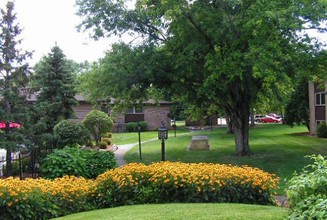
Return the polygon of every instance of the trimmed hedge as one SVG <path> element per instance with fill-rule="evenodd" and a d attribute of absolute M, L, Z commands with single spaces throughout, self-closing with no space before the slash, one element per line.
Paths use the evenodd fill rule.
<path fill-rule="evenodd" d="M 137 132 L 138 130 L 138 126 L 142 127 L 141 128 L 141 131 L 146 131 L 148 126 L 146 122 L 144 121 L 140 121 L 142 122 L 130 122 L 126 124 L 126 130 L 129 132 Z"/>

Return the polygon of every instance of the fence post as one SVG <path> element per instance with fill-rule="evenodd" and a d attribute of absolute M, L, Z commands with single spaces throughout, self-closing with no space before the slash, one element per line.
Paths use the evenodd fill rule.
<path fill-rule="evenodd" d="M 18 156 L 19 156 L 19 166 L 20 180 L 24 179 L 22 177 L 22 163 L 21 159 L 22 161 L 21 154 L 20 152 Z"/>

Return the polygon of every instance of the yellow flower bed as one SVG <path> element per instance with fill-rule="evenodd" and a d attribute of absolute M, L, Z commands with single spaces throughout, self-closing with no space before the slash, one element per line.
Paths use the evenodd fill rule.
<path fill-rule="evenodd" d="M 203 202 L 207 201 L 212 202 L 240 202 L 265 204 L 274 203 L 273 196 L 274 190 L 276 189 L 279 178 L 274 175 L 270 174 L 259 169 L 246 166 L 241 167 L 237 166 L 218 164 L 198 163 L 164 162 L 160 162 L 147 165 L 135 163 L 129 164 L 121 168 L 110 170 L 99 176 L 96 180 L 98 191 L 98 196 L 109 195 L 105 191 L 109 189 L 112 191 L 118 191 L 122 194 L 126 194 L 126 196 L 122 196 L 118 194 L 113 195 L 117 198 L 112 198 L 114 202 L 120 199 L 123 205 L 125 200 L 130 203 L 151 202 Z M 145 194 L 141 191 L 145 189 L 147 191 Z M 111 206 L 108 203 L 103 206 Z M 148 190 L 154 192 L 149 194 Z M 135 197 L 134 201 L 129 200 Z M 151 195 L 151 198 L 146 197 Z"/>
<path fill-rule="evenodd" d="M 160 162 L 149 165 L 134 163 L 118 168 L 110 170 L 102 174 L 95 180 L 67 176 L 52 180 L 40 179 L 29 179 L 21 180 L 14 178 L 0 179 L 0 209 L 1 217 L 5 219 L 47 219 L 72 213 L 89 210 L 96 208 L 109 207 L 128 204 L 147 203 L 182 202 L 233 202 L 263 204 L 274 204 L 273 194 L 279 179 L 273 175 L 256 168 L 217 164 L 169 162 Z"/>
<path fill-rule="evenodd" d="M 94 193 L 94 182 L 83 178 L 71 177 L 67 176 L 53 180 L 48 180 L 40 178 L 38 179 L 34 179 L 28 178 L 24 180 L 20 180 L 19 178 L 14 178 L 0 179 L 0 208 L 3 214 L 11 218 L 21 215 L 24 217 L 29 216 L 40 215 L 44 219 L 48 215 L 52 217 L 70 213 L 85 209 L 84 205 Z M 14 213 L 13 210 L 17 210 Z"/>

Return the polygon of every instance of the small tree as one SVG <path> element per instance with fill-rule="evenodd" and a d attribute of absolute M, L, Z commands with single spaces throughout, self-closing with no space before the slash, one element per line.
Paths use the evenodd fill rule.
<path fill-rule="evenodd" d="M 61 120 L 54 128 L 54 132 L 57 144 L 59 148 L 62 148 L 66 146 L 71 147 L 72 147 L 85 144 L 90 138 L 90 136 L 89 132 L 83 124 L 73 120 Z"/>
<path fill-rule="evenodd" d="M 285 124 L 286 124 L 292 127 L 295 125 L 293 124 L 302 125 L 306 125 L 307 128 L 310 129 L 309 122 L 310 122 L 309 107 L 309 101 L 308 82 L 308 78 L 304 78 L 300 80 L 300 81 L 296 86 L 295 90 L 292 94 L 291 97 L 286 106 L 285 113 L 286 116 L 284 120 Z"/>
<path fill-rule="evenodd" d="M 49 54 L 43 57 L 40 62 L 37 63 L 35 67 L 35 74 L 32 82 L 33 86 L 33 89 L 39 92 L 37 96 L 37 101 L 35 105 L 36 108 L 34 116 L 34 130 L 40 147 L 48 147 L 48 145 L 53 145 L 54 138 L 53 131 L 54 126 L 62 120 L 73 118 L 75 113 L 73 109 L 78 103 L 75 97 L 76 93 L 75 86 L 75 76 L 74 74 L 75 70 L 71 63 L 66 58 L 62 50 L 58 46 L 54 46 Z"/>
<path fill-rule="evenodd" d="M 101 111 L 97 110 L 92 110 L 92 111 L 88 113 L 83 122 L 85 126 L 90 132 L 97 144 L 101 142 L 101 136 L 106 133 L 111 132 L 113 126 L 113 122 L 111 118 L 105 113 Z"/>

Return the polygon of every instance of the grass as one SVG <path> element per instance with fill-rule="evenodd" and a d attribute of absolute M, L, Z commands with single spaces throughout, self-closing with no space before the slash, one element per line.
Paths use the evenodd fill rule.
<path fill-rule="evenodd" d="M 250 146 L 254 156 L 246 157 L 238 157 L 234 156 L 235 147 L 234 136 L 226 133 L 226 128 L 221 127 L 213 130 L 200 131 L 196 132 L 188 132 L 185 130 L 178 130 L 175 138 L 173 131 L 170 131 L 168 140 L 166 142 L 166 160 L 172 161 L 193 162 L 197 163 L 201 162 L 230 164 L 237 165 L 248 165 L 253 167 L 257 167 L 268 172 L 278 175 L 281 179 L 279 194 L 284 194 L 287 182 L 295 171 L 299 171 L 311 161 L 304 156 L 315 154 L 327 155 L 327 140 L 317 138 L 303 135 L 306 131 L 305 127 L 299 126 L 291 128 L 280 124 L 262 124 L 250 129 Z M 154 138 L 156 140 L 142 144 L 142 161 L 139 160 L 138 149 L 137 145 L 126 154 L 125 159 L 128 162 L 141 162 L 147 164 L 161 160 L 161 142 L 156 139 L 157 132 L 145 132 L 141 134 L 142 141 Z M 192 135 L 207 135 L 209 139 L 210 151 L 186 151 L 190 143 Z M 128 143 L 137 143 L 138 139 L 137 133 L 129 133 L 125 134 L 114 134 L 114 141 L 119 140 L 117 144 L 124 143 L 118 136 L 122 137 L 129 136 L 133 141 Z"/>
<path fill-rule="evenodd" d="M 186 220 L 190 219 L 205 220 L 220 220 L 218 219 L 227 220 L 247 220 L 249 219 L 254 220 L 258 219 L 273 220 L 285 219 L 287 216 L 287 209 L 271 206 L 250 205 L 242 204 L 228 204 L 224 203 L 218 204 L 209 203 L 205 204 L 201 203 L 191 204 L 184 204 L 161 204 L 139 205 L 118 207 L 75 214 L 56 219 L 73 220 L 93 219 L 102 220 L 108 219 L 113 220 L 136 220 L 140 219 L 145 220 L 158 220 L 162 219 L 169 220 Z"/>

